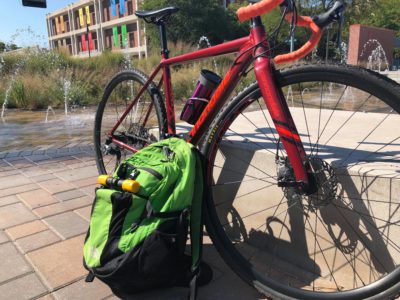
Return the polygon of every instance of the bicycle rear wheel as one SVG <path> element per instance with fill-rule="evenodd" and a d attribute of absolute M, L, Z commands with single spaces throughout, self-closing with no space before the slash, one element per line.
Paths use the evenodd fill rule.
<path fill-rule="evenodd" d="M 257 84 L 252 85 L 227 104 L 210 128 L 201 149 L 207 160 L 207 185 L 209 197 L 206 202 L 206 227 L 217 249 L 227 264 L 246 281 L 268 296 L 286 299 L 385 299 L 395 296 L 400 289 L 400 202 L 398 198 L 400 187 L 400 135 L 397 129 L 400 122 L 400 86 L 384 77 L 363 69 L 348 66 L 322 65 L 304 65 L 276 72 L 277 81 L 286 96 L 295 123 L 316 176 L 318 191 L 310 196 L 303 196 L 294 188 L 277 186 L 278 176 L 288 181 L 293 180 L 293 173 L 263 100 Z"/>
<path fill-rule="evenodd" d="M 111 141 L 110 132 L 125 111 L 135 98 L 148 79 L 141 71 L 135 70 L 124 71 L 115 75 L 107 85 L 102 99 L 99 105 L 96 113 L 94 131 L 94 142 L 97 166 L 100 174 L 112 174 L 121 161 L 133 153 L 120 147 Z M 167 126 L 165 106 L 159 91 L 152 82 L 137 102 L 129 112 L 124 120 L 118 127 L 113 135 L 114 138 L 137 149 L 139 149 L 158 140 L 167 130 Z"/>

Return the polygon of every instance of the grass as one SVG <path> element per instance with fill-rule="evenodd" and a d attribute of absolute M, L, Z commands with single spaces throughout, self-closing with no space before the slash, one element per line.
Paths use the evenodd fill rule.
<path fill-rule="evenodd" d="M 104 52 L 99 56 L 88 59 L 73 58 L 61 52 L 33 52 L 23 54 L 3 55 L 4 62 L 0 75 L 0 106 L 3 103 L 6 91 L 9 87 L 14 76 L 8 103 L 8 108 L 37 109 L 45 109 L 49 106 L 56 108 L 63 108 L 65 95 L 63 87 L 66 80 L 71 84 L 68 95 L 68 104 L 82 106 L 98 105 L 107 82 L 118 72 L 124 69 L 126 64 L 125 57 L 121 53 Z M 173 90 L 177 105 L 184 102 L 192 93 L 202 68 L 224 75 L 234 60 L 234 55 L 218 57 L 210 60 L 197 61 L 186 65 L 173 66 L 171 70 Z M 139 69 L 149 75 L 161 59 L 158 51 L 154 51 L 145 59 L 131 58 L 131 65 L 135 68 Z M 171 57 L 196 50 L 197 47 L 179 42 L 171 47 Z M 238 87 L 238 91 L 254 80 L 253 71 Z M 154 80 L 158 82 L 160 76 Z"/>

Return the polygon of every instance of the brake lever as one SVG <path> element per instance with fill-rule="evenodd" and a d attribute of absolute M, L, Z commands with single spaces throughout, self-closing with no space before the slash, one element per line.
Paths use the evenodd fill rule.
<path fill-rule="evenodd" d="M 334 4 L 328 11 L 318 15 L 312 17 L 313 21 L 318 25 L 318 27 L 322 29 L 328 27 L 331 23 L 338 22 L 340 21 L 342 17 L 341 17 L 344 13 L 346 6 L 343 1 L 336 1 Z"/>

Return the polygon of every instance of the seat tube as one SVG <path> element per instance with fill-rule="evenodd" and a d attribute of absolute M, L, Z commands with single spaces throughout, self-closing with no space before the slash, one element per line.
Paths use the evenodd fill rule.
<path fill-rule="evenodd" d="M 307 159 L 303 145 L 296 128 L 285 99 L 281 90 L 277 85 L 274 76 L 274 70 L 272 60 L 268 55 L 269 46 L 266 37 L 264 26 L 255 17 L 252 21 L 251 35 L 255 44 L 260 44 L 254 52 L 255 61 L 254 66 L 255 75 L 259 85 L 262 95 L 283 145 L 287 153 L 290 162 L 293 168 L 296 181 L 303 184 L 306 190 L 309 182 L 307 171 L 308 166 Z"/>
<path fill-rule="evenodd" d="M 164 92 L 166 99 L 166 107 L 168 127 L 168 134 L 172 135 L 176 134 L 175 115 L 174 109 L 173 92 L 171 82 L 171 76 L 170 67 L 167 65 L 163 65 L 163 80 Z M 164 23 L 160 23 L 159 26 L 160 33 L 161 49 L 161 53 L 163 61 L 169 58 L 169 52 L 167 44 L 166 28 Z"/>

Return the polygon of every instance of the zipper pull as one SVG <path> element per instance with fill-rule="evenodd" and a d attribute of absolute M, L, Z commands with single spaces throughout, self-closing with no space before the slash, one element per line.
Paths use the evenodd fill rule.
<path fill-rule="evenodd" d="M 131 233 L 135 232 L 139 226 L 139 223 L 134 222 L 134 224 L 133 222 L 129 231 Z"/>
<path fill-rule="evenodd" d="M 174 158 L 175 154 L 168 146 L 164 146 L 163 149 L 164 154 L 165 154 L 169 161 L 172 161 Z"/>

